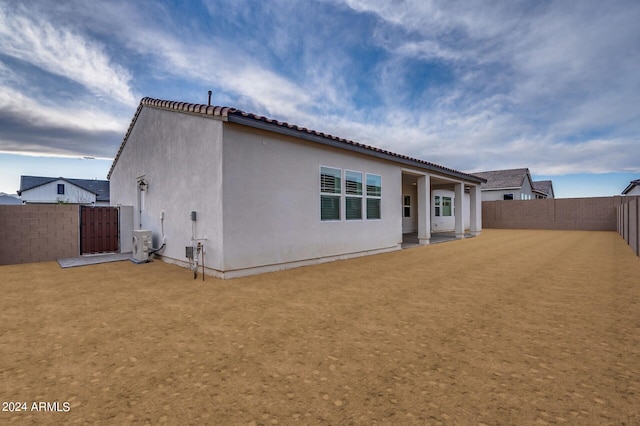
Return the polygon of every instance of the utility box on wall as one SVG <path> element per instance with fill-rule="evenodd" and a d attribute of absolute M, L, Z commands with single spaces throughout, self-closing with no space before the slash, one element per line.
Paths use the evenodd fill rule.
<path fill-rule="evenodd" d="M 144 262 L 148 261 L 149 250 L 152 246 L 151 237 L 152 239 L 152 234 L 150 230 L 133 230 L 133 237 L 132 241 L 133 245 L 133 252 L 132 256 L 135 261 L 140 262 Z"/>

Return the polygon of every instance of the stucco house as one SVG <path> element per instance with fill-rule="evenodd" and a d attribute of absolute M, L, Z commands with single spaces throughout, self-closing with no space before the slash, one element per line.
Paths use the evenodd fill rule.
<path fill-rule="evenodd" d="M 552 181 L 550 180 L 545 180 L 541 181 L 533 181 L 533 194 L 535 199 L 540 199 L 555 198 Z"/>
<path fill-rule="evenodd" d="M 110 206 L 110 183 L 106 180 L 98 180 L 74 179 L 59 177 L 27 176 L 22 175 L 20 183 L 20 189 L 17 194 L 21 196 L 22 204 L 35 203 L 54 203 L 77 204 L 96 206 Z"/>
<path fill-rule="evenodd" d="M 622 191 L 622 195 L 626 195 L 631 196 L 636 195 L 640 195 L 640 179 L 636 179 L 636 180 L 631 181 L 627 187 Z"/>
<path fill-rule="evenodd" d="M 487 180 L 482 185 L 482 201 L 508 200 L 524 200 L 548 198 L 554 198 L 552 181 L 533 181 L 530 172 L 528 168 L 511 169 L 476 172 L 472 173 Z"/>
<path fill-rule="evenodd" d="M 470 216 L 469 230 L 473 236 L 481 233 L 481 204 L 480 185 L 484 182 L 482 178 L 428 162 L 231 108 L 144 98 L 139 105 L 108 174 L 111 184 L 111 205 L 133 205 L 135 228 L 151 230 L 154 247 L 166 241 L 166 247 L 159 253 L 162 260 L 186 266 L 188 248 L 197 240 L 204 247 L 207 274 L 227 278 L 401 249 L 404 233 L 416 232 L 420 244 L 429 244 L 433 211 L 450 213 L 453 206 L 444 204 L 434 205 L 434 188 L 447 188 L 460 196 L 469 190 L 470 203 L 456 206 L 460 218 Z M 461 219 L 454 226 L 457 237 L 464 238 L 465 230 Z"/>

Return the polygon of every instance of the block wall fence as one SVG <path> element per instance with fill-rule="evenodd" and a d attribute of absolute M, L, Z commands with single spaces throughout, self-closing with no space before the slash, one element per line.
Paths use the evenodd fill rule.
<path fill-rule="evenodd" d="M 483 228 L 512 229 L 582 230 L 595 231 L 617 231 L 631 247 L 636 254 L 640 256 L 640 218 L 640 197 L 634 196 L 613 196 L 609 197 L 527 200 L 488 201 L 482 202 Z"/>
<path fill-rule="evenodd" d="M 482 202 L 482 214 L 483 228 L 612 231 L 618 232 L 636 254 L 640 257 L 640 195 L 588 198 L 529 200 L 488 201 Z M 80 228 L 79 205 L 0 205 L 0 265 L 48 261 L 78 256 L 80 252 L 79 241 Z"/>
<path fill-rule="evenodd" d="M 0 265 L 48 261 L 64 258 L 75 257 L 79 255 L 79 235 L 80 231 L 79 220 L 79 205 L 26 205 L 0 205 Z"/>
<path fill-rule="evenodd" d="M 578 230 L 601 231 L 617 231 L 616 207 L 620 205 L 622 196 L 609 197 L 527 200 L 487 201 L 482 203 L 483 228 L 518 229 Z"/>

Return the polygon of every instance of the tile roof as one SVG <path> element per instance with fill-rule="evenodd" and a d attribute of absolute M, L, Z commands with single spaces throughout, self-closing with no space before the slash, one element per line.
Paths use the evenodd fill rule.
<path fill-rule="evenodd" d="M 542 192 L 548 196 L 554 197 L 554 194 L 552 182 L 551 180 L 545 180 L 543 181 L 534 181 L 533 184 L 533 189 L 537 191 Z"/>
<path fill-rule="evenodd" d="M 517 169 L 500 170 L 480 172 L 473 172 L 474 175 L 485 178 L 487 182 L 481 185 L 481 189 L 491 190 L 521 188 L 524 183 L 524 179 L 528 177 L 531 181 L 529 170 L 528 168 L 519 168 Z"/>
<path fill-rule="evenodd" d="M 483 182 L 484 178 L 452 169 L 432 163 L 342 138 L 262 116 L 242 111 L 236 108 L 162 100 L 146 97 L 141 100 L 110 169 L 108 174 L 109 178 L 143 107 L 149 107 L 221 118 L 225 121 L 236 123 L 318 142 L 344 149 L 348 149 L 429 170 L 453 176 L 473 182 Z"/>
<path fill-rule="evenodd" d="M 96 195 L 96 201 L 103 201 L 108 202 L 110 199 L 110 188 L 109 181 L 104 180 L 73 179 L 61 177 L 26 176 L 21 176 L 20 189 L 18 192 L 19 196 L 24 191 L 32 189 L 58 180 L 62 180 L 69 183 L 77 186 Z"/>

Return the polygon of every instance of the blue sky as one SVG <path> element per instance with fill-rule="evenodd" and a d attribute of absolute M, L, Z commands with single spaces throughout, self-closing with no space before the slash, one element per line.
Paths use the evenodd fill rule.
<path fill-rule="evenodd" d="M 0 1 L 0 192 L 15 193 L 21 174 L 104 179 L 140 99 L 144 96 L 206 104 L 208 90 L 213 90 L 213 104 L 229 106 L 409 155 L 467 172 L 528 167 L 535 179 L 553 179 L 557 197 L 618 195 L 640 172 L 640 5 L 637 0 L 590 1 L 388 1 L 384 0 L 158 1 Z"/>

